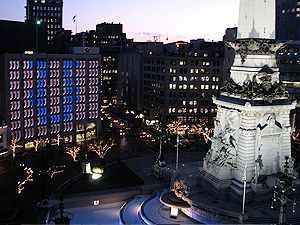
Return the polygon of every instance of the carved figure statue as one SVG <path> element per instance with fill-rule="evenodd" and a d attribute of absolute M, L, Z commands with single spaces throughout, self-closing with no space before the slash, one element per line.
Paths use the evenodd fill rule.
<path fill-rule="evenodd" d="M 273 82 L 274 75 L 267 73 L 263 71 L 253 76 L 252 80 L 247 80 L 241 85 L 237 84 L 231 77 L 220 90 L 231 95 L 239 96 L 242 98 L 247 98 L 252 100 L 257 99 L 262 99 L 266 101 L 271 102 L 276 99 L 281 98 L 288 98 L 288 93 L 284 85 L 282 82 Z M 269 67 L 264 69 L 270 69 Z"/>
<path fill-rule="evenodd" d="M 210 138 L 212 142 L 212 147 L 208 152 L 205 158 L 207 165 L 217 169 L 224 167 L 236 168 L 237 153 L 236 132 L 239 123 L 239 119 L 238 112 L 234 110 L 226 110 L 224 120 L 221 121 L 215 131 L 214 137 Z"/>

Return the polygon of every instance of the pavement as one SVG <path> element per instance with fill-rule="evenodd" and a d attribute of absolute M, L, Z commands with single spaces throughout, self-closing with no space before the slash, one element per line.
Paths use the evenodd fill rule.
<path fill-rule="evenodd" d="M 218 197 L 211 194 L 197 185 L 197 177 L 202 166 L 202 161 L 196 161 L 192 162 L 180 163 L 178 178 L 180 179 L 184 179 L 190 188 L 190 193 L 189 198 L 199 206 L 204 209 L 208 209 L 213 211 L 212 215 L 210 215 L 210 220 L 216 219 L 216 221 L 219 219 L 225 223 L 239 222 L 237 217 L 235 221 L 232 218 L 232 216 L 238 217 L 241 213 L 242 208 L 242 204 L 234 201 L 230 201 L 230 199 L 219 199 Z M 245 204 L 245 218 L 249 218 L 245 222 L 250 224 L 254 223 L 269 224 L 274 224 L 278 222 L 279 212 L 280 206 L 278 200 L 276 203 L 274 209 L 271 209 L 271 195 L 269 200 L 254 201 Z M 296 189 L 295 194 L 296 198 L 295 213 L 293 213 L 292 207 L 292 203 L 288 203 L 286 210 L 287 216 L 287 220 L 288 224 L 300 224 L 300 185 L 296 185 Z M 223 217 L 217 214 L 220 212 L 231 217 L 231 218 L 230 218 Z M 206 223 L 210 223 L 207 220 Z"/>
<path fill-rule="evenodd" d="M 121 207 L 124 202 L 116 202 L 118 203 L 114 203 L 97 206 L 82 207 L 78 208 L 66 209 L 65 211 L 73 214 L 73 217 L 71 221 L 71 224 L 119 224 L 119 211 Z"/>
<path fill-rule="evenodd" d="M 156 159 L 155 155 L 140 157 L 123 161 L 134 173 L 145 181 L 144 185 L 148 186 L 157 187 L 153 194 L 143 194 L 135 196 L 125 202 L 120 202 L 96 206 L 82 207 L 70 209 L 65 209 L 74 215 L 72 224 L 100 224 L 140 224 L 144 223 L 161 224 L 193 224 L 197 223 L 214 224 L 220 224 L 239 223 L 239 216 L 241 213 L 242 204 L 226 199 L 219 199 L 197 185 L 197 177 L 202 166 L 203 153 L 197 152 L 192 153 L 180 153 L 179 164 L 179 171 L 177 178 L 182 178 L 187 182 L 190 187 L 190 193 L 189 197 L 199 208 L 203 214 L 199 222 L 192 219 L 181 212 L 176 219 L 170 219 L 170 208 L 163 206 L 159 199 L 163 191 L 168 191 L 168 185 L 154 177 L 152 173 L 152 166 Z M 270 207 L 270 201 L 258 201 L 247 203 L 245 207 L 245 219 L 244 223 L 251 224 L 275 224 L 278 222 L 279 208 L 279 204 L 275 205 L 274 211 Z M 291 203 L 287 207 L 287 224 L 300 224 L 300 203 L 299 199 L 296 206 L 296 213 L 292 213 Z M 174 162 L 175 153 L 166 154 L 167 162 Z M 166 169 L 173 170 L 175 165 L 169 163 Z M 299 184 L 296 188 L 296 197 L 300 196 Z"/>
<path fill-rule="evenodd" d="M 197 185 L 197 177 L 202 167 L 202 163 L 203 153 L 196 152 L 194 153 L 180 153 L 181 157 L 179 159 L 179 172 L 176 176 L 185 180 L 190 188 L 190 194 L 189 198 L 193 201 L 198 203 L 202 207 L 213 211 L 210 216 L 209 220 L 202 220 L 206 223 L 218 223 L 222 220 L 222 223 L 239 223 L 239 215 L 241 214 L 242 204 L 226 199 L 219 199 Z M 255 224 L 259 223 L 262 224 L 274 224 L 278 222 L 279 212 L 279 206 L 278 201 L 273 210 L 271 207 L 271 200 L 263 200 L 247 203 L 245 206 L 245 218 L 249 218 L 244 223 Z M 152 166 L 156 159 L 155 157 L 149 157 L 144 157 L 137 159 L 126 160 L 125 164 L 147 183 L 159 182 L 152 174 Z M 292 203 L 288 204 L 286 209 L 287 215 L 287 222 L 290 224 L 300 224 L 300 185 L 296 185 L 296 203 L 297 203 L 295 207 L 296 213 L 293 213 L 292 208 Z M 175 153 L 166 154 L 167 162 L 174 162 Z M 168 163 L 166 169 L 174 170 L 175 164 Z M 218 213 L 229 216 L 228 218 L 223 216 L 218 215 Z"/>
<path fill-rule="evenodd" d="M 151 198 L 151 195 L 140 195 L 136 196 L 130 201 L 123 205 L 122 209 L 120 211 L 120 218 L 123 224 L 142 224 L 143 222 L 143 220 L 139 217 L 139 213 L 141 208 L 141 206 L 147 199 Z"/>

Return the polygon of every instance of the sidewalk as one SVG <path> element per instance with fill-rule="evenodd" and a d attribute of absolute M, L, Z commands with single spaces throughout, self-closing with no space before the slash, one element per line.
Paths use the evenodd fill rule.
<path fill-rule="evenodd" d="M 230 216 L 232 220 L 236 216 L 236 223 L 238 223 L 238 217 L 241 213 L 242 208 L 242 204 L 232 201 L 229 199 L 218 199 L 218 196 L 213 196 L 208 192 L 197 185 L 197 176 L 202 166 L 202 161 L 198 162 L 190 162 L 182 164 L 181 165 L 179 174 L 178 179 L 184 179 L 190 187 L 190 193 L 189 197 L 193 202 L 197 206 L 205 209 L 209 209 L 213 211 L 215 215 L 219 214 Z M 271 208 L 271 195 L 270 200 L 260 201 L 255 201 L 245 204 L 245 214 L 247 219 L 244 223 L 266 223 L 273 224 L 278 222 L 279 212 L 280 206 L 278 200 L 276 203 L 273 211 Z M 288 203 L 286 208 L 287 218 L 287 224 L 300 224 L 300 185 L 296 185 L 296 190 L 295 194 L 297 203 L 295 207 L 296 212 L 294 214 L 292 211 L 292 203 Z"/>

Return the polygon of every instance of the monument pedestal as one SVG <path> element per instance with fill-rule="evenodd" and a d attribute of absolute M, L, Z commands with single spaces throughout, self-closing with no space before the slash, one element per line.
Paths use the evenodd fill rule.
<path fill-rule="evenodd" d="M 218 198 L 223 199 L 228 197 L 229 189 L 230 186 L 232 181 L 231 179 L 224 179 L 220 180 L 204 170 L 201 170 L 199 175 L 198 176 L 198 180 L 197 182 L 198 184 L 202 189 L 207 191 Z"/>
<path fill-rule="evenodd" d="M 228 197 L 233 198 L 238 201 L 242 200 L 243 190 L 243 177 L 246 176 L 247 182 L 247 200 L 253 200 L 257 194 L 263 194 L 268 191 L 265 187 L 259 187 L 259 183 L 251 186 L 251 182 L 258 179 L 262 175 L 267 176 L 282 171 L 286 155 L 290 157 L 291 152 L 290 139 L 291 130 L 289 114 L 294 105 L 286 98 L 277 99 L 270 102 L 260 99 L 253 100 L 245 98 L 233 97 L 226 93 L 223 93 L 218 99 L 214 98 L 214 102 L 218 107 L 218 111 L 215 126 L 214 138 L 211 138 L 212 146 L 204 159 L 203 168 L 199 176 L 199 185 L 219 197 L 223 198 Z M 246 172 L 244 166 L 247 165 Z"/>

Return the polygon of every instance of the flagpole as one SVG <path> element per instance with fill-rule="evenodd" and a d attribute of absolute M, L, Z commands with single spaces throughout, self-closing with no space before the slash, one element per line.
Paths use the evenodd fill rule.
<path fill-rule="evenodd" d="M 76 18 L 76 35 L 77 33 L 77 25 L 78 27 L 77 20 L 77 15 Z"/>
<path fill-rule="evenodd" d="M 75 14 L 73 18 L 73 22 L 77 23 L 75 24 L 76 28 L 75 27 L 76 31 L 75 29 L 77 35 L 78 30 L 77 32 L 77 25 L 78 27 L 77 20 L 77 14 Z"/>

